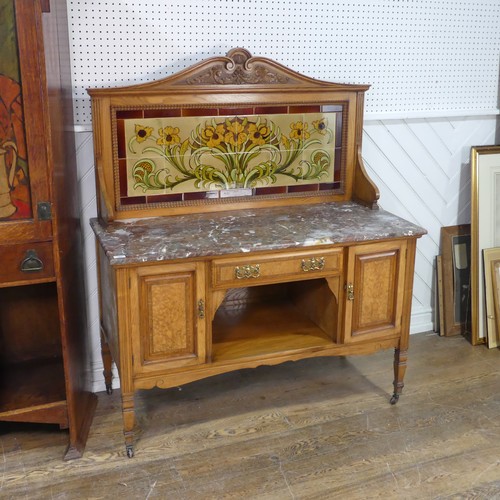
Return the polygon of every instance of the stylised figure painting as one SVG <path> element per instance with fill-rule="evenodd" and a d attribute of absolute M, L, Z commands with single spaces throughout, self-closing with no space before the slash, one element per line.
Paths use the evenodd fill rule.
<path fill-rule="evenodd" d="M 14 5 L 13 1 L 0 0 L 0 16 L 2 20 L 0 27 L 0 220 L 11 219 L 30 218 L 32 214 L 31 209 L 28 173 L 28 162 L 26 145 L 21 83 L 17 47 Z"/>

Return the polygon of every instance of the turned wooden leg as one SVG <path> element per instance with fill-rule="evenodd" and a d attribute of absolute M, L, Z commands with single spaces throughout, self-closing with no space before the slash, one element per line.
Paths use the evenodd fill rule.
<path fill-rule="evenodd" d="M 407 349 L 404 350 L 396 348 L 394 356 L 394 393 L 390 401 L 391 404 L 395 404 L 398 402 L 400 394 L 401 394 L 404 386 L 404 378 L 406 370 L 407 362 Z"/>
<path fill-rule="evenodd" d="M 123 429 L 127 456 L 130 458 L 132 458 L 134 454 L 134 435 L 135 421 L 134 398 L 134 392 L 130 393 L 122 393 L 122 411 L 124 427 Z"/>
<path fill-rule="evenodd" d="M 112 380 L 113 376 L 112 371 L 112 358 L 109 346 L 104 335 L 101 330 L 101 353 L 103 364 L 104 369 L 103 374 L 105 381 L 106 391 L 108 395 L 111 395 L 113 391 L 112 386 Z"/>

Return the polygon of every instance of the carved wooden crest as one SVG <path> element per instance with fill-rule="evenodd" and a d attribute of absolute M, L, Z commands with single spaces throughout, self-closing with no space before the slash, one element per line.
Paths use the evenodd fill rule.
<path fill-rule="evenodd" d="M 224 58 L 215 58 L 211 60 L 207 68 L 202 69 L 194 75 L 187 78 L 183 81 L 179 81 L 178 84 L 199 85 L 231 85 L 254 84 L 287 84 L 294 83 L 290 75 L 284 69 L 277 67 L 277 64 L 270 64 L 271 61 L 261 58 L 254 58 L 247 49 L 239 48 L 230 50 Z"/>

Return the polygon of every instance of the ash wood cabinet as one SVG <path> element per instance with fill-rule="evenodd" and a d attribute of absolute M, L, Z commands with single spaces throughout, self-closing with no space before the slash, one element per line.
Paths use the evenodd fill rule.
<path fill-rule="evenodd" d="M 368 86 L 337 84 L 312 80 L 268 59 L 251 56 L 245 49 L 233 49 L 226 57 L 212 58 L 167 79 L 131 87 L 91 90 L 100 218 L 90 221 L 97 238 L 100 282 L 102 348 L 107 390 L 112 391 L 112 361 L 116 363 L 120 379 L 125 442 L 129 458 L 134 455 L 134 393 L 140 389 L 172 387 L 226 372 L 317 356 L 369 354 L 382 349 L 394 348 L 394 391 L 390 403 L 396 403 L 403 387 L 408 354 L 410 316 L 416 241 L 426 231 L 379 208 L 377 188 L 368 177 L 361 156 L 363 101 Z"/>
<path fill-rule="evenodd" d="M 68 430 L 68 447 L 64 455 L 66 459 L 81 457 L 84 449 L 96 402 L 87 385 L 85 301 L 83 293 L 81 243 L 76 191 L 76 169 L 74 140 L 72 133 L 71 89 L 65 1 L 0 0 L 0 43 L 0 261 L 0 421 L 26 422 L 52 424 Z"/>

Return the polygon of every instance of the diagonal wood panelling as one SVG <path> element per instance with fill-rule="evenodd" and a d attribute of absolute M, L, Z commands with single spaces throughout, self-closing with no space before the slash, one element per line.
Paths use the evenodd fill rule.
<path fill-rule="evenodd" d="M 419 224 L 428 230 L 428 235 L 419 240 L 417 250 L 412 318 L 412 331 L 423 331 L 431 328 L 434 299 L 434 261 L 439 252 L 441 227 L 470 222 L 470 146 L 494 143 L 497 125 L 497 117 L 478 117 L 375 121 L 365 122 L 363 150 L 363 156 L 368 170 L 381 192 L 380 205 L 385 209 Z"/>
<path fill-rule="evenodd" d="M 385 209 L 425 227 L 430 234 L 419 240 L 417 250 L 412 318 L 412 333 L 432 330 L 433 310 L 434 260 L 439 251 L 440 227 L 470 222 L 470 177 L 469 154 L 471 145 L 494 144 L 497 118 L 493 116 L 483 117 L 372 121 L 365 121 L 363 155 L 367 169 L 381 192 L 380 205 Z M 96 205 L 92 140 L 91 132 L 77 132 L 77 163 L 80 194 L 80 213 L 83 228 L 86 276 L 87 304 L 93 356 L 93 372 L 94 390 L 99 391 L 104 390 L 99 341 L 99 324 L 95 251 L 95 242 L 88 220 L 96 215 Z"/>

